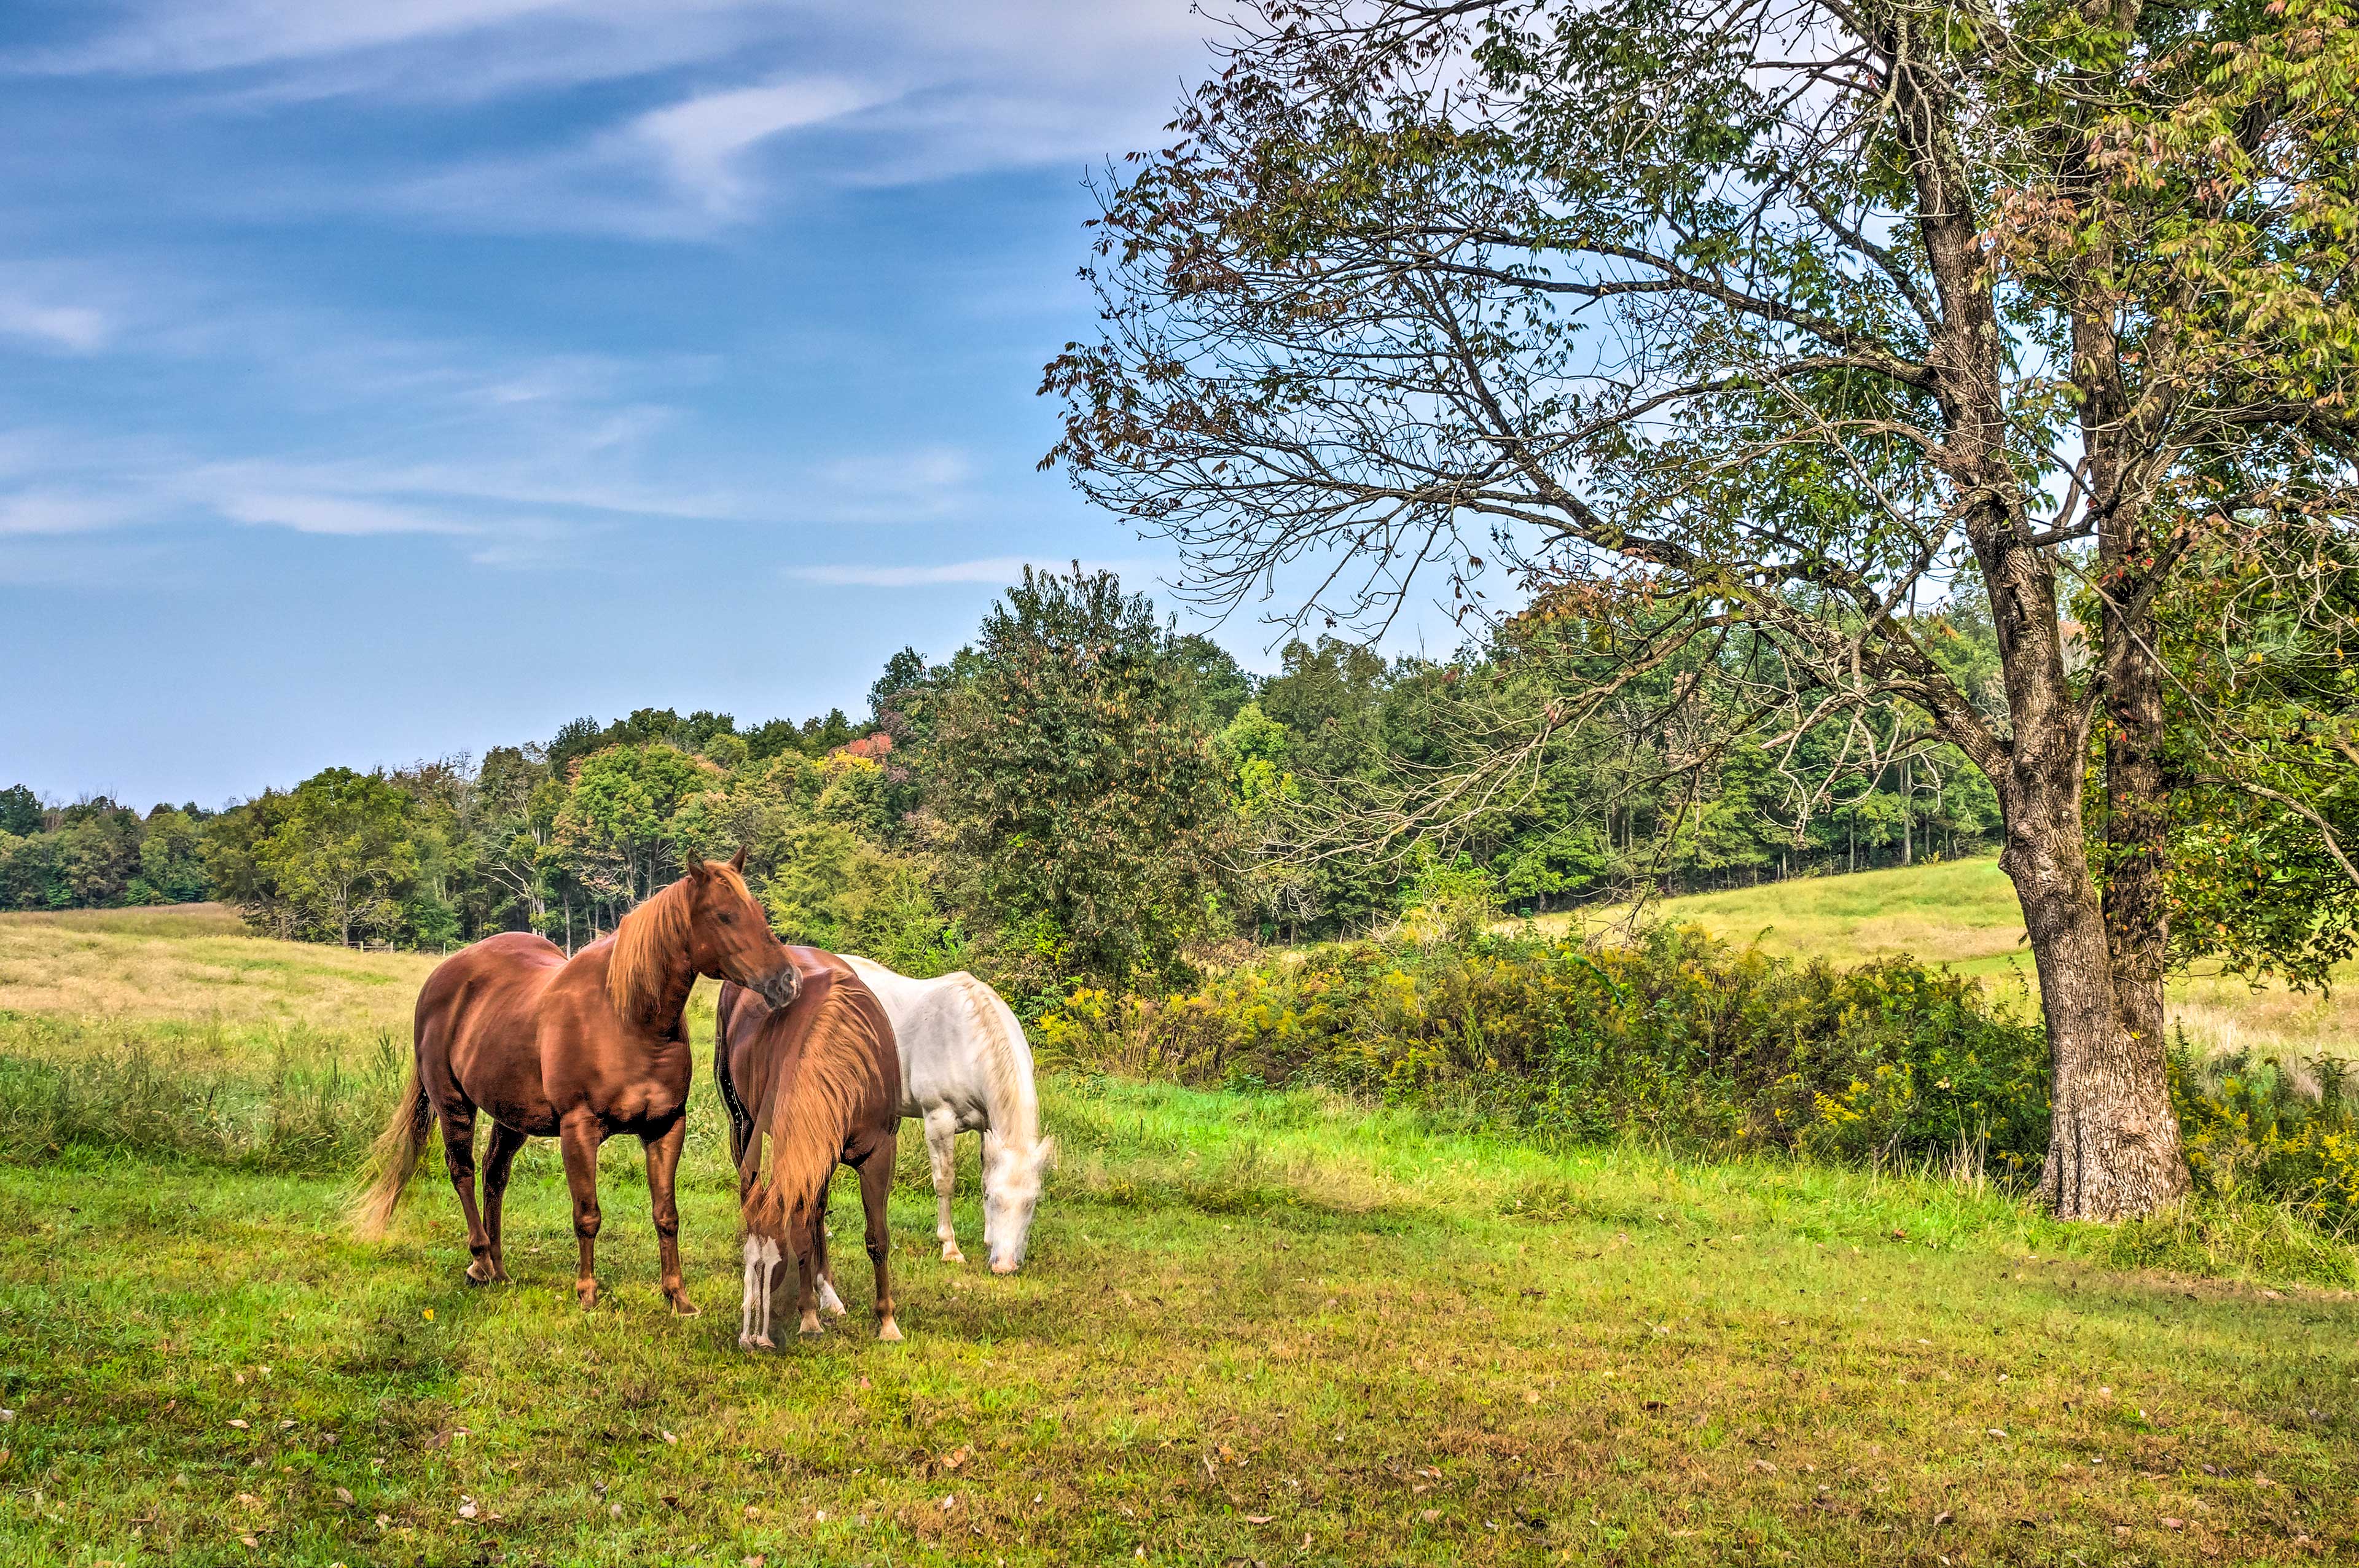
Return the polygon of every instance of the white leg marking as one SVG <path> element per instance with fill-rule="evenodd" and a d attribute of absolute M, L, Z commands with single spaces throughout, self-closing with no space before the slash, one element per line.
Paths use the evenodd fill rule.
<path fill-rule="evenodd" d="M 832 1281 L 822 1275 L 818 1283 L 818 1298 L 821 1308 L 833 1315 L 846 1315 L 847 1310 Z"/>
<path fill-rule="evenodd" d="M 774 1238 L 762 1238 L 761 1284 L 757 1337 L 765 1345 L 774 1344 L 771 1333 L 773 1300 L 773 1283 L 780 1250 Z"/>
<path fill-rule="evenodd" d="M 760 1251 L 760 1242 L 749 1234 L 744 1240 L 744 1279 L 741 1301 L 741 1348 L 751 1348 L 753 1342 L 753 1323 L 757 1284 L 756 1274 Z"/>

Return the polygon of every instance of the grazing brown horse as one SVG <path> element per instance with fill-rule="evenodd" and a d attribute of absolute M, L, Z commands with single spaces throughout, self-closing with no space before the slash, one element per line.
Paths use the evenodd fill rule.
<path fill-rule="evenodd" d="M 825 1213 L 829 1179 L 840 1162 L 858 1173 L 874 1277 L 879 1340 L 900 1340 L 888 1279 L 887 1200 L 894 1176 L 901 1092 L 899 1054 L 889 1018 L 873 992 L 842 959 L 814 948 L 790 948 L 803 974 L 800 997 L 790 1006 L 777 1010 L 736 985 L 722 987 L 716 1028 L 715 1078 L 732 1119 L 732 1152 L 738 1162 L 745 1237 L 741 1347 L 772 1348 L 772 1301 L 781 1268 L 790 1260 L 799 1267 L 799 1332 L 821 1333 L 816 1291 L 827 1271 Z M 762 1170 L 765 1138 L 771 1151 L 766 1180 Z M 829 1290 L 830 1310 L 843 1311 Z"/>
<path fill-rule="evenodd" d="M 614 934 L 571 957 L 540 935 L 514 932 L 484 939 L 447 959 L 429 976 L 415 1010 L 415 1058 L 398 1106 L 375 1148 L 376 1178 L 357 1205 L 363 1234 L 381 1235 L 421 1153 L 433 1116 L 440 1116 L 448 1169 L 467 1222 L 473 1283 L 504 1280 L 501 1209 L 512 1161 L 529 1135 L 560 1139 L 579 1248 L 578 1300 L 586 1308 L 595 1303 L 594 1249 L 602 1218 L 596 1194 L 597 1152 L 607 1137 L 635 1133 L 644 1144 L 666 1299 L 678 1314 L 694 1314 L 680 1275 L 674 1178 L 684 1138 L 691 1062 L 683 1009 L 698 975 L 739 981 L 782 1005 L 794 1000 L 801 977 L 741 878 L 744 850 L 727 865 L 690 858 L 688 873 L 627 914 Z M 474 1119 L 479 1108 L 492 1119 L 480 1214 L 474 1195 Z"/>

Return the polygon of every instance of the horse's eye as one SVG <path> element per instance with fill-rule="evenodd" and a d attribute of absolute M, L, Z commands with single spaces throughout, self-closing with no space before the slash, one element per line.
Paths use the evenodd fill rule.
<path fill-rule="evenodd" d="M 734 914 L 724 912 L 718 916 L 721 924 L 733 924 L 734 919 Z"/>

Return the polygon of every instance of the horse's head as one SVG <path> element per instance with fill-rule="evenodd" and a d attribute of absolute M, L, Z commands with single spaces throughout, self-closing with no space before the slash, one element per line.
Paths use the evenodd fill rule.
<path fill-rule="evenodd" d="M 984 1237 L 989 1266 L 993 1273 L 1008 1274 L 1018 1271 L 1026 1256 L 1029 1231 L 1047 1171 L 1053 1160 L 1054 1140 L 1040 1139 L 1027 1150 L 1017 1152 L 995 1138 L 987 1139 L 987 1160 L 984 1176 L 985 1217 Z"/>
<path fill-rule="evenodd" d="M 746 852 L 742 847 L 729 863 L 707 862 L 691 853 L 687 859 L 690 905 L 690 960 L 696 971 L 711 978 L 729 979 L 757 992 L 775 1009 L 790 1005 L 799 990 L 799 976 L 785 946 L 771 933 L 764 910 L 753 898 L 741 874 Z"/>

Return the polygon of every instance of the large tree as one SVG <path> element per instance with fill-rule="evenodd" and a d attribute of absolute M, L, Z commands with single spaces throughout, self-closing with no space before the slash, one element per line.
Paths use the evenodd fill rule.
<path fill-rule="evenodd" d="M 1174 979 L 1189 941 L 1217 932 L 1231 914 L 1233 815 L 1209 732 L 1199 675 L 1144 596 L 1125 595 L 1112 572 L 1082 573 L 1066 576 L 1032 570 L 985 613 L 970 678 L 940 697 L 931 741 L 934 810 L 947 828 L 948 847 L 974 871 L 977 901 L 1007 939 L 1046 948 L 1058 973 L 1119 984 Z"/>
<path fill-rule="evenodd" d="M 2038 972 L 2056 1072 L 2046 1197 L 2065 1217 L 2136 1216 L 2187 1189 L 2162 1049 L 2169 731 L 2154 612 L 2190 554 L 2297 557 L 2332 549 L 2351 518 L 2359 44 L 2342 0 L 2170 5 L 2142 0 L 1945 5 L 1891 0 L 1266 0 L 1234 35 L 1223 69 L 1184 103 L 1174 143 L 1103 186 L 1100 333 L 1049 367 L 1067 417 L 1056 452 L 1084 491 L 1179 544 L 1199 589 L 1221 605 L 1299 581 L 1312 613 L 1381 626 L 1430 572 L 1478 606 L 1488 558 L 1546 588 L 1611 577 L 1651 601 L 1631 668 L 1707 654 L 1769 740 L 1890 707 L 1875 773 L 1921 747 L 1951 745 L 1990 779 Z M 1994 719 L 1929 644 L 1910 607 L 1964 587 L 1986 599 L 1996 633 L 2005 715 Z M 2107 808 L 2092 834 L 2082 788 L 2095 765 Z M 1569 699 L 1533 714 L 1542 729 L 1586 710 Z M 2068 626 L 2062 606 L 2089 594 L 2094 623 Z"/>

